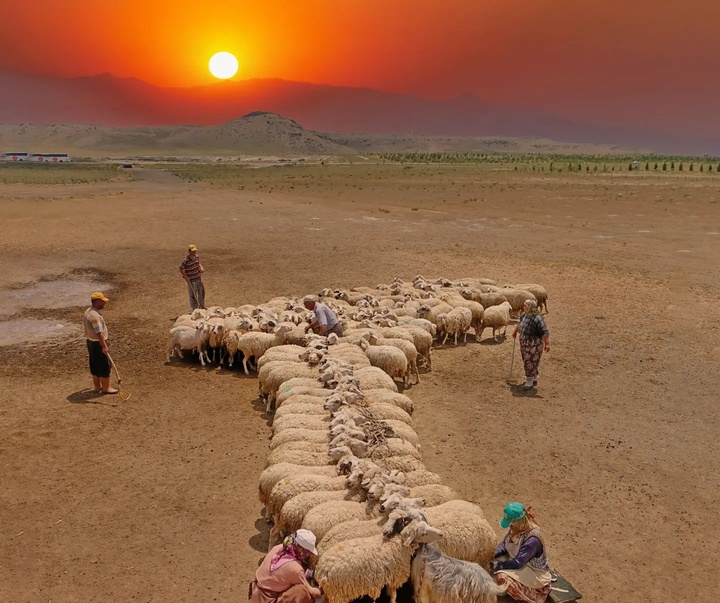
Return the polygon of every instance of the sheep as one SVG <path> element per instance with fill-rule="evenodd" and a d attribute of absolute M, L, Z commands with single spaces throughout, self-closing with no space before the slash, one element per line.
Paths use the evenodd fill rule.
<path fill-rule="evenodd" d="M 444 537 L 442 530 L 429 526 L 425 521 L 414 521 L 400 534 L 403 545 L 408 546 L 414 543 L 419 545 L 411 565 L 411 578 L 414 588 L 414 600 L 418 603 L 496 603 L 498 595 L 505 594 L 508 585 L 499 586 L 488 572 L 478 564 L 450 557 L 441 551 L 438 547 L 431 543 Z"/>
<path fill-rule="evenodd" d="M 536 300 L 535 296 L 529 291 L 518 289 L 507 288 L 502 290 L 502 293 L 510 304 L 512 308 L 512 313 L 516 313 L 521 310 L 526 300 L 531 299 Z"/>
<path fill-rule="evenodd" d="M 506 336 L 507 327 L 510 319 L 511 304 L 506 301 L 498 306 L 493 306 L 485 310 L 480 332 L 476 335 L 479 340 L 485 328 L 492 328 L 493 339 L 497 339 L 497 335 L 501 327 L 503 328 L 502 336 Z"/>
<path fill-rule="evenodd" d="M 382 421 L 389 419 L 403 422 L 410 426 L 412 423 L 412 419 L 408 413 L 393 404 L 378 402 L 365 407 L 352 407 L 357 413 L 368 418 Z M 325 409 L 331 412 L 335 412 L 347 406 L 341 399 L 332 397 L 327 399 L 324 405 Z"/>
<path fill-rule="evenodd" d="M 306 377 L 310 378 L 318 375 L 318 371 L 316 367 L 311 367 L 299 362 L 277 361 L 272 361 L 262 367 L 258 372 L 259 392 L 260 397 L 267 401 L 266 410 L 269 413 L 278 390 L 282 384 L 290 378 L 295 377 Z"/>
<path fill-rule="evenodd" d="M 194 318 L 189 314 L 184 314 L 179 316 L 178 316 L 173 325 L 173 328 L 179 326 L 196 327 L 199 320 Z"/>
<path fill-rule="evenodd" d="M 304 450 L 299 450 L 285 449 L 285 445 L 271 451 L 266 460 L 265 468 L 278 463 L 291 463 L 301 465 L 321 466 L 334 464 L 333 459 L 329 456 L 329 452 L 312 452 Z"/>
<path fill-rule="evenodd" d="M 203 355 L 210 362 L 209 356 L 207 354 L 207 346 L 211 327 L 207 323 L 197 324 L 196 328 L 183 326 L 171 328 L 170 332 L 171 340 L 168 348 L 167 357 L 168 363 L 177 351 L 178 357 L 183 358 L 182 354 L 182 350 L 198 351 L 202 367 L 206 365 Z"/>
<path fill-rule="evenodd" d="M 322 541 L 318 546 L 318 552 L 321 557 L 328 550 L 337 544 L 349 539 L 362 538 L 373 536 L 378 537 L 383 535 L 382 528 L 385 518 L 374 518 L 365 520 L 352 520 L 343 522 L 335 525 L 327 531 Z"/>
<path fill-rule="evenodd" d="M 238 350 L 243 354 L 243 367 L 246 375 L 249 375 L 248 364 L 251 358 L 258 359 L 271 347 L 282 345 L 283 341 L 278 334 L 274 334 L 251 331 L 242 335 L 238 339 L 237 346 Z"/>
<path fill-rule="evenodd" d="M 433 306 L 426 303 L 420 306 L 417 312 L 418 317 L 428 320 L 437 326 L 437 315 L 452 311 L 453 307 L 442 300 L 441 302 Z"/>
<path fill-rule="evenodd" d="M 210 325 L 208 345 L 213 351 L 213 363 L 215 360 L 216 351 L 220 348 L 220 363 L 222 364 L 225 349 L 223 343 L 225 332 L 225 317 L 215 316 L 207 319 L 206 323 Z"/>
<path fill-rule="evenodd" d="M 377 535 L 367 537 L 344 540 L 327 549 L 318 559 L 315 571 L 315 578 L 322 589 L 328 601 L 332 603 L 347 603 L 366 595 L 376 600 L 386 586 L 390 595 L 390 603 L 396 603 L 396 592 L 410 577 L 411 548 L 405 546 L 397 539 L 386 540 Z"/>
<path fill-rule="evenodd" d="M 299 357 L 305 348 L 295 345 L 283 344 L 269 349 L 255 362 L 259 371 L 265 364 L 272 361 L 279 360 L 294 362 L 301 362 Z"/>
<path fill-rule="evenodd" d="M 435 324 L 428 320 L 423 318 L 405 318 L 407 319 L 400 318 L 399 322 L 399 326 L 408 325 L 416 326 L 421 328 L 425 330 L 433 337 L 435 337 L 437 333 L 437 328 Z"/>
<path fill-rule="evenodd" d="M 459 495 L 455 491 L 448 487 L 440 484 L 429 484 L 410 488 L 408 495 L 391 494 L 386 497 L 384 495 L 379 498 L 382 502 L 379 511 L 384 514 L 389 513 L 399 506 L 404 498 L 421 498 L 424 502 L 424 506 L 430 507 L 439 505 L 450 501 L 459 499 Z"/>
<path fill-rule="evenodd" d="M 333 392 L 325 388 L 317 387 L 317 381 L 316 386 L 312 387 L 301 386 L 303 387 L 283 388 L 281 384 L 276 396 L 276 407 L 279 408 L 289 403 L 291 405 L 296 403 L 311 404 L 319 404 L 321 407 L 324 402 Z"/>
<path fill-rule="evenodd" d="M 472 325 L 473 318 L 472 313 L 468 308 L 463 307 L 459 307 L 446 314 L 441 314 L 437 315 L 438 327 L 446 333 L 442 343 L 445 344 L 449 335 L 454 333 L 454 344 L 457 345 L 458 334 L 463 334 L 465 344 L 467 341 L 467 332 Z"/>
<path fill-rule="evenodd" d="M 295 531 L 301 527 L 305 517 L 310 510 L 324 503 L 337 501 L 362 502 L 365 497 L 363 492 L 344 489 L 336 490 L 318 490 L 299 493 L 286 501 L 275 517 L 275 524 L 269 535 L 269 548 L 272 548 L 278 537 Z M 378 523 L 381 534 L 382 526 Z"/>
<path fill-rule="evenodd" d="M 312 402 L 308 401 L 301 401 L 304 397 L 297 396 L 298 401 L 295 401 L 294 397 L 286 400 L 286 402 L 275 411 L 273 421 L 280 419 L 288 415 L 301 415 L 305 416 L 312 415 L 323 417 L 327 416 L 328 412 L 324 408 L 324 399 L 313 396 L 308 396 L 308 399 L 312 399 L 317 400 Z"/>
<path fill-rule="evenodd" d="M 411 456 L 421 461 L 422 457 L 417 447 L 406 441 L 396 438 L 386 438 L 381 443 L 374 445 L 368 445 L 364 442 L 343 434 L 341 441 L 341 445 L 349 446 L 352 450 L 354 454 L 361 456 L 367 456 L 374 460 L 381 458 L 395 456 Z M 365 444 L 364 448 L 361 444 Z"/>
<path fill-rule="evenodd" d="M 305 492 L 326 491 L 341 491 L 345 492 L 347 489 L 346 478 L 342 476 L 337 476 L 331 477 L 319 475 L 295 475 L 286 477 L 277 482 L 270 493 L 266 503 L 267 510 L 272 517 L 276 517 L 285 503 L 295 496 Z"/>
<path fill-rule="evenodd" d="M 420 509 L 409 507 L 398 508 L 391 512 L 383 528 L 385 535 L 389 537 L 401 530 L 413 519 L 423 519 L 433 526 L 443 531 L 444 536 L 437 544 L 443 552 L 457 558 L 487 566 L 492 558 L 497 542 L 497 538 L 493 529 L 487 522 L 481 509 L 475 504 L 462 500 L 452 500 L 435 506 L 427 506 Z"/>
<path fill-rule="evenodd" d="M 299 428 L 292 428 L 282 430 L 275 434 L 269 444 L 269 448 L 273 450 L 284 444 L 291 442 L 308 442 L 324 444 L 327 446 L 330 441 L 328 433 L 325 431 Z"/>
<path fill-rule="evenodd" d="M 320 542 L 329 529 L 334 525 L 344 521 L 348 521 L 356 519 L 366 519 L 378 516 L 373 505 L 354 501 L 343 501 L 330 501 L 323 503 L 317 505 L 308 511 L 303 520 L 301 528 L 311 530 L 315 535 L 318 543 Z"/>
<path fill-rule="evenodd" d="M 380 368 L 394 380 L 402 381 L 406 387 L 409 383 L 408 360 L 404 352 L 398 348 L 391 345 L 371 345 L 366 341 L 360 341 L 359 345 L 370 361 L 371 365 Z"/>
<path fill-rule="evenodd" d="M 351 377 L 358 382 L 358 386 L 361 390 L 372 389 L 386 389 L 394 392 L 398 391 L 397 387 L 392 378 L 378 367 L 367 367 L 356 370 Z"/>
<path fill-rule="evenodd" d="M 431 351 L 433 343 L 433 336 L 421 327 L 410 325 L 382 330 L 382 336 L 388 338 L 406 338 L 410 337 L 410 341 L 414 344 L 418 352 L 423 359 L 425 363 L 427 370 L 431 371 Z"/>
<path fill-rule="evenodd" d="M 386 486 L 392 483 L 410 489 L 415 487 L 441 483 L 441 477 L 435 473 L 425 470 L 418 470 L 406 472 L 397 472 L 394 476 L 388 472 L 383 472 L 377 473 L 371 477 L 363 477 L 362 484 L 368 493 L 368 497 L 378 499 L 383 495 Z M 348 477 L 348 482 L 351 482 L 350 477 Z"/>
<path fill-rule="evenodd" d="M 356 404 L 369 406 L 378 403 L 383 403 L 394 404 L 410 415 L 414 412 L 414 406 L 412 400 L 406 395 L 384 389 L 371 389 L 359 391 L 338 391 L 330 397 L 340 397 L 350 404 Z"/>
<path fill-rule="evenodd" d="M 321 475 L 331 477 L 337 476 L 337 467 L 328 465 L 316 466 L 307 466 L 288 463 L 277 463 L 263 470 L 259 479 L 259 499 L 262 504 L 266 505 L 273 487 L 282 479 L 289 476 L 308 475 Z"/>
<path fill-rule="evenodd" d="M 248 319 L 244 319 L 240 324 L 240 329 L 226 330 L 222 343 L 225 349 L 225 355 L 228 359 L 228 365 L 231 369 L 233 365 L 235 357 L 238 351 L 239 339 L 242 335 L 250 330 L 252 325 Z M 222 366 L 225 357 L 221 356 L 221 364 Z M 244 328 L 247 326 L 250 328 Z"/>
<path fill-rule="evenodd" d="M 447 303 L 455 308 L 463 307 L 469 309 L 472 314 L 471 326 L 475 331 L 476 335 L 481 324 L 484 312 L 483 306 L 479 303 L 475 301 L 465 299 L 461 296 L 457 294 L 447 294 L 442 297 L 446 299 Z"/>
<path fill-rule="evenodd" d="M 478 296 L 473 296 L 472 300 L 477 302 L 481 304 L 486 312 L 489 307 L 496 306 L 508 301 L 504 293 L 498 292 L 488 292 L 486 293 L 482 293 Z M 461 293 L 462 296 L 462 290 Z"/>
<path fill-rule="evenodd" d="M 341 343 L 339 344 L 332 345 L 328 348 L 327 357 L 340 360 L 356 368 L 371 367 L 371 362 L 363 352 L 357 346 L 350 343 Z"/>
<path fill-rule="evenodd" d="M 369 341 L 372 346 L 384 346 L 389 345 L 398 348 L 406 357 L 408 369 L 406 386 L 409 385 L 409 377 L 411 373 L 415 373 L 416 383 L 420 382 L 417 360 L 419 355 L 417 349 L 414 344 L 404 339 L 388 339 L 379 337 L 372 333 L 369 337 Z M 366 352 L 368 351 L 364 348 Z"/>
<path fill-rule="evenodd" d="M 513 288 L 527 291 L 533 294 L 533 295 L 537 301 L 539 311 L 544 307 L 546 314 L 548 310 L 547 302 L 548 296 L 546 289 L 542 286 L 538 284 L 516 284 Z"/>

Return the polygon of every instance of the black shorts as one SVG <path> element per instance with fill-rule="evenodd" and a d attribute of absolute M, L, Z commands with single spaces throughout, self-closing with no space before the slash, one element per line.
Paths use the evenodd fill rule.
<path fill-rule="evenodd" d="M 111 370 L 110 363 L 107 355 L 103 354 L 101 343 L 98 341 L 86 340 L 89 357 L 89 365 L 91 374 L 96 377 L 103 378 L 109 378 Z"/>

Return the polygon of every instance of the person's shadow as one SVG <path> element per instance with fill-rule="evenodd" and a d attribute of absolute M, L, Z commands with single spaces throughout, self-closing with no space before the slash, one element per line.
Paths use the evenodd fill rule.
<path fill-rule="evenodd" d="M 120 400 L 115 396 L 110 396 L 99 393 L 92 389 L 85 388 L 71 394 L 66 397 L 67 401 L 74 404 L 95 404 L 113 407 L 117 407 L 119 404 L 110 402 L 110 400 Z"/>
<path fill-rule="evenodd" d="M 514 397 L 523 398 L 534 398 L 542 400 L 544 397 L 538 393 L 537 388 L 529 389 L 525 389 L 523 384 L 510 384 L 510 388 L 511 392 Z"/>

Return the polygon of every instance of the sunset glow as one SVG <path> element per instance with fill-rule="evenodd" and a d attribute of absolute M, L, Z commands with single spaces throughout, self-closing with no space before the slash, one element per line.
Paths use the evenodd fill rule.
<path fill-rule="evenodd" d="M 135 78 L 159 87 L 197 87 L 218 82 L 208 70 L 208 58 L 220 49 L 242 58 L 239 79 L 268 78 L 342 86 L 365 87 L 437 100 L 472 94 L 486 103 L 537 108 L 597 124 L 614 124 L 619 119 L 660 127 L 666 124 L 703 134 L 709 118 L 715 115 L 720 88 L 716 74 L 720 68 L 719 3 L 707 0 L 690 3 L 659 3 L 649 0 L 579 3 L 566 0 L 543 2 L 536 0 L 365 0 L 361 2 L 268 0 L 262 3 L 239 0 L 216 0 L 211 8 L 194 0 L 130 0 L 99 3 L 93 0 L 77 0 L 48 3 L 5 2 L 0 13 L 0 67 L 27 73 L 72 77 L 109 73 L 117 77 Z"/>

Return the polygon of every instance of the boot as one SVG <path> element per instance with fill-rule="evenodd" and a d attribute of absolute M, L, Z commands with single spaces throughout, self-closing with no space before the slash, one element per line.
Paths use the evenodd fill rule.
<path fill-rule="evenodd" d="M 533 378 L 529 377 L 527 377 L 524 385 L 523 388 L 527 390 L 531 389 L 535 386 L 535 382 Z"/>

